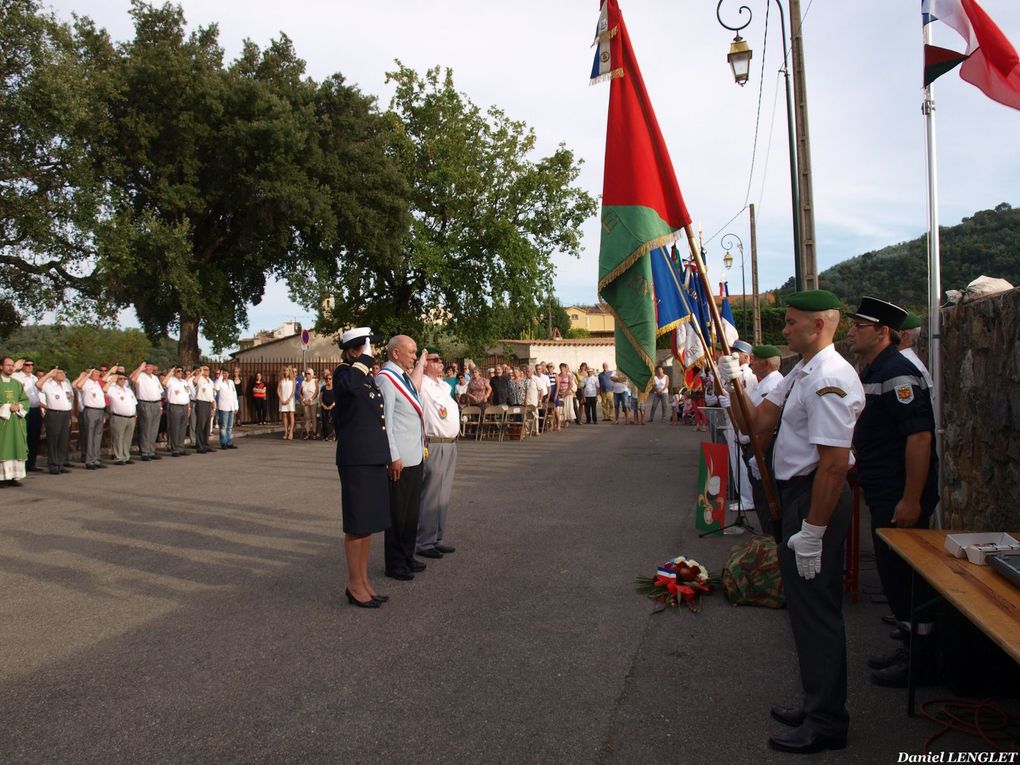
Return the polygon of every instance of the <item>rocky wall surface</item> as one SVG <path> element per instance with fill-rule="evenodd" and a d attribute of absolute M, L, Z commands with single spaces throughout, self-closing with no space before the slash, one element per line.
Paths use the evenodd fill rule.
<path fill-rule="evenodd" d="M 943 413 L 945 429 L 943 444 L 943 488 L 942 509 L 945 528 L 987 531 L 1020 531 L 1020 292 L 1019 288 L 997 295 L 942 310 Z"/>

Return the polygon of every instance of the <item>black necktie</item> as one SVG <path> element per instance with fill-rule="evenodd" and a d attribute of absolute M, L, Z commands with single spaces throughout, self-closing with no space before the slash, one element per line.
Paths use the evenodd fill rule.
<path fill-rule="evenodd" d="M 417 393 L 416 387 L 414 385 L 409 375 L 405 372 L 402 373 L 404 380 L 408 386 L 413 392 Z"/>

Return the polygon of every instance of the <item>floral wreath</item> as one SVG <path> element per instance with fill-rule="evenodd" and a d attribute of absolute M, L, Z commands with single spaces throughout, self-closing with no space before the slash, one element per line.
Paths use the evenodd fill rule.
<path fill-rule="evenodd" d="M 665 610 L 668 606 L 676 608 L 683 602 L 693 612 L 699 612 L 702 607 L 701 596 L 712 592 L 713 586 L 719 584 L 719 577 L 710 575 L 705 567 L 693 559 L 680 556 L 669 560 L 659 567 L 653 577 L 643 576 L 636 577 L 636 585 L 638 592 L 662 604 L 654 613 L 659 613 Z"/>

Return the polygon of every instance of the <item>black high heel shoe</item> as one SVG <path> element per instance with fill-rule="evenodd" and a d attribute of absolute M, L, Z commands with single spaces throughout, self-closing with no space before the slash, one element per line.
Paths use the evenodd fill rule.
<path fill-rule="evenodd" d="M 381 604 L 389 601 L 389 596 L 384 595 L 380 595 L 376 594 L 371 598 Z"/>
<path fill-rule="evenodd" d="M 380 608 L 381 602 L 374 599 L 370 599 L 367 601 L 360 601 L 355 598 L 348 589 L 345 589 L 345 594 L 349 603 L 357 606 L 361 608 Z"/>

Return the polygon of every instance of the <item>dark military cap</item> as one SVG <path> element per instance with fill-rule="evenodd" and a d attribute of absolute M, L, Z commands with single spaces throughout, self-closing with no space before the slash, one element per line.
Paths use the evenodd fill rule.
<path fill-rule="evenodd" d="M 731 346 L 733 351 L 736 352 L 748 354 L 752 352 L 752 346 L 745 341 L 741 340 L 736 340 Z"/>
<path fill-rule="evenodd" d="M 919 316 L 909 312 L 903 321 L 900 329 L 904 330 L 915 329 L 921 327 L 921 320 Z"/>
<path fill-rule="evenodd" d="M 781 356 L 779 349 L 775 346 L 762 344 L 754 347 L 752 350 L 752 354 L 760 359 L 764 359 Z"/>
<path fill-rule="evenodd" d="M 434 346 L 426 346 L 425 351 L 427 355 L 435 354 L 442 355 L 440 349 Z"/>
<path fill-rule="evenodd" d="M 786 297 L 787 305 L 799 310 L 814 312 L 834 309 L 839 310 L 841 306 L 839 298 L 829 290 L 809 290 L 795 293 Z"/>
<path fill-rule="evenodd" d="M 902 329 L 903 322 L 907 315 L 907 311 L 891 303 L 870 297 L 862 297 L 858 310 L 848 315 L 852 318 L 868 321 L 887 326 L 894 330 Z"/>

